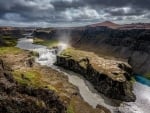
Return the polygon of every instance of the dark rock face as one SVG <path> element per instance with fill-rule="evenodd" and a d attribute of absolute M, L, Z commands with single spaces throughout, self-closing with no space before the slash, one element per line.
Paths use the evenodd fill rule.
<path fill-rule="evenodd" d="M 130 81 L 127 81 L 131 78 L 130 74 L 131 76 L 132 69 L 131 69 L 125 66 L 127 65 L 120 64 L 119 66 L 126 71 L 126 76 L 125 76 L 127 80 L 125 81 L 123 82 L 121 82 L 113 80 L 106 75 L 106 74 L 96 71 L 86 59 L 84 60 L 88 63 L 86 63 L 86 67 L 82 67 L 79 63 L 80 62 L 76 61 L 73 59 L 60 56 L 57 56 L 57 60 L 55 64 L 56 65 L 60 66 L 66 69 L 71 70 L 84 76 L 87 80 L 91 82 L 95 88 L 96 89 L 101 93 L 102 93 L 106 96 L 110 98 L 128 102 L 135 101 L 136 97 L 135 96 L 132 92 L 132 85 Z"/>
<path fill-rule="evenodd" d="M 56 33 L 56 31 L 54 30 L 50 30 L 52 31 L 47 32 L 43 30 L 42 31 L 40 30 L 36 30 L 35 32 L 34 30 L 33 36 L 40 38 L 47 39 L 51 39 L 55 37 Z"/>
<path fill-rule="evenodd" d="M 26 61 L 26 66 L 29 67 L 33 67 L 34 63 L 34 58 L 33 57 L 29 57 Z"/>
<path fill-rule="evenodd" d="M 56 96 L 54 92 L 50 90 L 41 88 L 35 88 L 27 86 L 24 86 L 19 84 L 13 79 L 13 75 L 11 73 L 11 69 L 5 65 L 3 61 L 0 59 L 0 98 L 0 109 L 1 113 L 65 113 L 66 109 L 62 102 L 60 101 L 58 96 Z"/>
<path fill-rule="evenodd" d="M 79 48 L 85 50 L 90 50 L 97 53 L 120 58 L 130 59 L 130 62 L 129 62 L 135 72 L 143 74 L 148 73 L 149 73 L 150 65 L 150 29 L 113 29 L 103 26 L 97 27 L 88 27 L 78 28 L 62 30 L 60 31 L 63 32 L 61 33 L 69 31 L 72 38 L 70 42 L 71 42 L 74 47 Z M 52 39 L 57 37 L 57 33 L 54 29 L 49 32 L 41 31 L 36 31 L 34 32 L 34 36 L 48 39 Z"/>
<path fill-rule="evenodd" d="M 9 36 L 18 37 L 18 38 L 22 37 L 22 34 L 25 33 L 25 30 L 20 28 L 21 29 L 17 28 L 19 29 L 15 28 L 11 28 L 7 29 L 8 28 L 1 28 L 0 26 L 0 34 L 5 36 Z"/>
<path fill-rule="evenodd" d="M 76 39 L 76 35 L 73 33 L 72 38 L 72 45 L 77 48 L 89 50 L 93 51 L 97 53 L 106 55 L 111 56 L 113 56 L 121 58 L 129 59 L 129 62 L 135 72 L 143 74 L 148 73 L 150 72 L 150 48 L 150 30 L 148 29 L 129 29 L 131 30 L 125 29 L 127 30 L 112 29 L 105 27 L 97 27 L 91 28 L 93 27 L 88 27 L 83 30 L 77 30 L 73 31 L 74 33 L 75 31 L 78 37 Z"/>

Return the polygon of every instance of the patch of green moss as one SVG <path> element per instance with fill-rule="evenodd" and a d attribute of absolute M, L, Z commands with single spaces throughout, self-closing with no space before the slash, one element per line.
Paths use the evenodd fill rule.
<path fill-rule="evenodd" d="M 13 72 L 14 78 L 21 84 L 28 85 L 33 87 L 37 87 L 46 88 L 56 91 L 57 91 L 55 88 L 43 80 L 43 75 L 42 77 L 41 72 L 40 74 L 37 70 L 31 69 L 32 70 L 25 71 L 17 70 Z"/>
<path fill-rule="evenodd" d="M 68 48 L 64 50 L 63 50 L 60 55 L 61 56 L 65 56 L 63 57 L 69 56 L 76 60 L 78 60 L 82 58 L 85 58 L 86 56 L 85 52 L 83 51 L 77 50 L 73 48 Z"/>
<path fill-rule="evenodd" d="M 67 108 L 67 113 L 75 113 L 73 107 L 71 103 Z"/>
<path fill-rule="evenodd" d="M 133 83 L 137 82 L 136 81 L 134 77 L 133 78 L 132 76 L 130 81 Z"/>
<path fill-rule="evenodd" d="M 22 53 L 22 50 L 16 47 L 0 47 L 0 55 L 9 54 L 15 54 L 15 55 L 20 53 L 21 51 Z"/>
<path fill-rule="evenodd" d="M 147 73 L 145 76 L 146 78 L 150 80 L 150 73 Z"/>
<path fill-rule="evenodd" d="M 15 47 L 17 43 L 17 38 L 12 36 L 7 35 L 9 36 L 2 36 L 4 35 L 0 36 L 1 45 L 0 46 L 0 55 L 11 54 L 17 54 L 21 52 L 22 52 L 22 50 L 18 48 Z"/>
<path fill-rule="evenodd" d="M 0 36 L 1 41 L 3 42 L 4 46 L 8 46 L 11 47 L 16 45 L 17 43 L 17 38 L 12 36 Z M 2 44 L 1 46 L 3 46 Z"/>
<path fill-rule="evenodd" d="M 58 44 L 58 40 L 49 40 L 38 38 L 34 38 L 34 44 L 38 44 L 46 46 L 49 48 L 50 48 L 57 45 Z"/>

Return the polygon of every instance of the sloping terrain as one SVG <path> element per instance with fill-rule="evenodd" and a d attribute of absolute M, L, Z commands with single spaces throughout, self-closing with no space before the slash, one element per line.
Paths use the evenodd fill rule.
<path fill-rule="evenodd" d="M 18 40 L 14 39 L 11 35 L 7 35 L 9 36 L 9 38 L 5 38 L 1 37 L 1 39 L 4 43 L 9 42 L 15 42 L 12 44 L 8 43 L 7 47 L 1 43 L 0 48 L 0 58 L 2 59 L 0 65 L 2 67 L 0 71 L 0 84 L 2 84 L 2 87 L 0 89 L 0 109 L 2 113 L 19 113 L 23 112 L 28 113 L 63 113 L 98 113 L 109 113 L 111 112 L 107 109 L 99 105 L 97 108 L 94 108 L 84 101 L 82 97 L 81 97 L 78 89 L 70 83 L 69 82 L 67 76 L 48 67 L 42 66 L 34 62 L 34 57 L 39 55 L 37 53 L 26 51 L 20 49 L 15 47 L 16 41 Z M 9 74 L 4 74 L 7 73 Z"/>
<path fill-rule="evenodd" d="M 36 88 L 28 86 L 18 84 L 18 82 L 14 80 L 12 73 L 12 70 L 8 67 L 6 65 L 3 61 L 3 60 L 0 59 L 0 85 L 1 83 L 0 92 L 0 109 L 1 113 L 19 113 L 23 112 L 28 113 L 42 113 L 40 112 L 49 113 L 65 113 L 65 109 L 66 109 L 63 104 L 58 98 L 53 91 L 46 89 L 40 88 Z"/>

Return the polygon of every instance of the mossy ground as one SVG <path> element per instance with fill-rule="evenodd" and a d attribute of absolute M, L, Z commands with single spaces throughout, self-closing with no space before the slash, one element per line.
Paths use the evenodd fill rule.
<path fill-rule="evenodd" d="M 1 37 L 0 35 L 0 38 L 2 42 L 4 45 L 5 46 L 10 46 L 8 47 L 12 46 L 15 46 L 17 43 L 17 37 L 9 36 L 10 35 L 6 36 L 2 35 Z"/>
<path fill-rule="evenodd" d="M 49 48 L 56 46 L 57 46 L 58 42 L 58 40 L 53 40 L 55 39 L 51 40 L 47 40 L 40 38 L 34 38 L 34 42 L 32 43 L 37 44 L 38 44 L 46 46 Z"/>
<path fill-rule="evenodd" d="M 0 55 L 10 54 L 14 54 L 15 55 L 20 53 L 21 51 L 22 53 L 22 50 L 16 47 L 0 47 Z"/>
<path fill-rule="evenodd" d="M 22 50 L 16 47 L 15 47 L 17 43 L 17 37 L 9 36 L 0 36 L 0 39 L 2 44 L 0 46 L 0 55 L 10 54 L 14 54 L 15 55 L 20 53 L 21 51 L 22 53 Z"/>
<path fill-rule="evenodd" d="M 74 48 L 66 48 L 68 49 L 63 50 L 60 55 L 61 56 L 65 56 L 63 57 L 67 56 L 71 56 L 73 59 L 78 60 L 79 60 L 88 56 L 88 57 L 91 56 L 92 58 L 93 54 L 93 53 L 82 51 L 83 50 L 78 50 Z"/>
<path fill-rule="evenodd" d="M 46 82 L 44 80 L 43 76 L 38 70 L 34 69 L 31 69 L 27 70 L 15 70 L 13 73 L 14 77 L 18 82 L 22 84 L 31 86 L 35 87 L 46 88 L 56 91 L 56 89 Z"/>
<path fill-rule="evenodd" d="M 72 105 L 70 104 L 67 108 L 67 113 L 75 113 Z"/>
<path fill-rule="evenodd" d="M 150 73 L 146 73 L 148 74 L 144 75 L 146 78 L 150 80 Z"/>

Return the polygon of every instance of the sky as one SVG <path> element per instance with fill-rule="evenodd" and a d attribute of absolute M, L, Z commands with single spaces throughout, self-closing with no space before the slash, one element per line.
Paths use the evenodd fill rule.
<path fill-rule="evenodd" d="M 79 26 L 106 21 L 111 21 L 122 24 L 131 23 L 139 23 L 137 22 L 145 23 L 149 23 L 150 21 L 150 0 L 0 0 L 0 26 L 31 26 L 40 27 L 69 26 Z"/>

